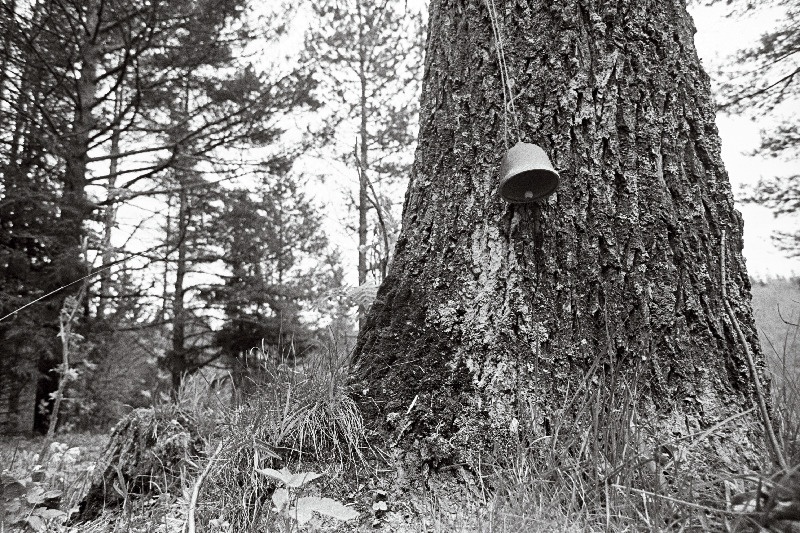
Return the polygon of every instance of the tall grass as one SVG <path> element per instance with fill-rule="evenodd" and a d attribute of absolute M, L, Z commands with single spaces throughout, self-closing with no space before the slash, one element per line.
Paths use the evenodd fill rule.
<path fill-rule="evenodd" d="M 349 393 L 348 382 L 350 354 L 339 350 L 335 343 L 324 347 L 301 359 L 289 356 L 277 358 L 267 356 L 263 349 L 257 351 L 256 359 L 261 361 L 260 371 L 249 379 L 258 380 L 254 388 L 258 393 L 249 397 L 234 413 L 232 424 L 262 435 L 275 450 L 301 461 L 305 459 L 346 463 L 356 460 L 363 460 L 364 428 L 360 411 Z"/>
<path fill-rule="evenodd" d="M 800 512 L 800 506 L 790 507 L 792 501 L 800 502 L 800 481 L 796 471 L 698 476 L 699 466 L 716 461 L 707 440 L 730 425 L 742 423 L 743 418 L 731 418 L 708 430 L 679 439 L 660 433 L 636 405 L 644 384 L 640 372 L 628 369 L 623 380 L 621 368 L 608 368 L 596 362 L 580 383 L 565 393 L 563 408 L 547 415 L 550 427 L 542 429 L 543 413 L 521 401 L 520 428 L 510 445 L 489 462 L 474 465 L 477 492 L 464 491 L 465 501 L 440 499 L 429 493 L 430 505 L 415 506 L 425 530 L 500 533 L 570 531 L 754 531 L 770 527 L 777 531 L 776 510 Z M 271 500 L 275 485 L 258 470 L 288 466 L 294 471 L 306 469 L 335 474 L 347 468 L 361 471 L 369 455 L 362 418 L 348 391 L 349 355 L 331 343 L 304 358 L 270 356 L 263 348 L 251 354 L 258 366 L 245 375 L 250 394 L 236 394 L 205 373 L 187 378 L 175 401 L 154 407 L 168 420 L 179 414 L 192 420 L 208 456 L 188 458 L 180 476 L 180 486 L 138 503 L 123 512 L 112 512 L 82 530 L 183 531 L 191 508 L 201 531 L 226 532 L 279 531 Z M 800 325 L 789 324 L 781 341 L 768 344 L 768 366 L 773 375 L 772 410 L 784 453 L 793 466 L 800 463 Z M 0 447 L 0 456 L 20 477 L 29 474 L 34 452 L 20 452 L 9 458 Z M 47 485 L 63 489 L 71 506 L 79 483 L 58 478 L 59 468 L 53 468 Z M 392 480 L 370 480 L 370 484 L 389 486 Z M 407 503 L 389 501 L 390 508 L 399 509 Z M 194 488 L 199 495 L 195 504 L 189 500 Z M 741 497 L 752 488 L 752 499 Z M 200 471 L 207 474 L 199 487 Z"/>
<path fill-rule="evenodd" d="M 784 455 L 792 465 L 800 465 L 800 324 L 787 321 L 783 337 L 777 345 L 764 335 L 766 341 L 765 352 L 772 379 L 773 412 L 779 429 L 779 434 Z"/>
<path fill-rule="evenodd" d="M 110 507 L 98 518 L 70 529 L 53 518 L 48 525 L 54 531 L 121 531 L 163 533 L 198 530 L 223 533 L 283 530 L 276 519 L 271 498 L 277 485 L 259 469 L 288 467 L 293 471 L 314 471 L 327 474 L 322 481 L 330 483 L 345 468 L 364 463 L 366 448 L 362 418 L 347 389 L 349 358 L 334 342 L 303 357 L 274 357 L 263 349 L 253 351 L 250 359 L 257 364 L 242 376 L 245 386 L 240 390 L 231 390 L 233 380 L 220 373 L 200 372 L 186 378 L 174 398 L 163 397 L 156 402 L 140 431 L 148 436 L 149 448 L 140 450 L 142 457 L 164 462 L 162 480 L 156 471 L 141 490 L 127 490 L 134 480 L 126 479 L 118 468 L 119 490 L 125 493 L 123 508 Z M 48 462 L 43 485 L 46 489 L 62 489 L 65 510 L 75 506 L 90 481 L 85 469 L 74 472 L 66 467 L 74 462 L 78 448 L 67 453 L 60 443 Z M 32 448 L 41 445 L 41 439 L 23 441 L 25 448 L 0 441 L 3 479 L 29 480 L 37 458 Z M 161 424 L 186 432 L 193 447 L 184 449 Z M 317 483 L 304 489 L 305 495 L 324 496 Z"/>
<path fill-rule="evenodd" d="M 234 392 L 230 397 L 240 398 L 240 403 L 222 411 L 223 418 L 213 431 L 209 432 L 207 449 L 212 450 L 222 442 L 220 452 L 208 472 L 198 517 L 207 524 L 224 524 L 232 531 L 264 531 L 274 519 L 270 498 L 275 484 L 259 473 L 258 469 L 311 464 L 315 469 L 331 471 L 362 463 L 365 449 L 364 427 L 360 412 L 350 396 L 347 383 L 349 356 L 333 343 L 299 359 L 290 354 L 276 358 L 263 348 L 254 350 L 249 360 L 258 364 L 243 377 L 247 381 L 242 389 L 254 392 L 243 396 Z M 179 403 L 204 412 L 208 409 L 219 411 L 220 402 L 197 398 L 183 399 L 179 396 Z M 200 387 L 190 389 L 192 395 L 202 394 Z"/>
<path fill-rule="evenodd" d="M 648 425 L 633 408 L 639 384 L 636 379 L 624 384 L 595 366 L 570 396 L 564 408 L 549 419 L 555 423 L 547 436 L 535 431 L 533 421 L 542 416 L 529 407 L 528 433 L 522 432 L 513 450 L 493 465 L 485 466 L 481 475 L 485 483 L 494 487 L 491 504 L 477 520 L 479 531 L 504 532 L 575 531 L 800 531 L 800 324 L 788 322 L 780 343 L 767 342 L 767 366 L 772 378 L 772 411 L 783 452 L 791 467 L 786 472 L 764 460 L 763 470 L 734 474 L 721 471 L 701 479 L 696 475 L 698 467 L 714 463 L 713 449 L 702 453 L 702 441 L 726 424 L 741 424 L 741 419 L 732 418 L 701 434 L 675 441 L 647 430 Z M 590 387 L 591 380 L 604 386 Z M 657 443 L 648 449 L 643 443 Z"/>
<path fill-rule="evenodd" d="M 726 523 L 736 517 L 729 511 L 725 496 L 725 486 L 740 486 L 742 482 L 736 475 L 720 473 L 716 478 L 699 474 L 717 460 L 700 445 L 704 440 L 728 423 L 740 423 L 733 417 L 708 431 L 679 439 L 659 433 L 635 408 L 641 384 L 636 372 L 630 381 L 622 381 L 614 368 L 607 372 L 597 364 L 569 396 L 564 408 L 550 416 L 552 426 L 547 436 L 534 429 L 538 414 L 531 408 L 526 432 L 521 433 L 515 448 L 503 459 L 485 469 L 486 483 L 494 485 L 493 502 L 482 521 L 481 531 L 504 532 L 567 531 L 724 531 Z"/>

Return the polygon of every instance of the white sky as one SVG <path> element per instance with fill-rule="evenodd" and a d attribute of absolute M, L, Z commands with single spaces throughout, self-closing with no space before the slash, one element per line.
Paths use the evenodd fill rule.
<path fill-rule="evenodd" d="M 754 42 L 781 15 L 777 9 L 762 9 L 744 19 L 725 16 L 729 9 L 721 3 L 713 6 L 692 6 L 690 10 L 697 26 L 696 45 L 705 69 L 712 77 L 730 55 Z M 770 123 L 766 121 L 755 122 L 745 117 L 718 114 L 717 123 L 722 140 L 722 155 L 735 194 L 739 194 L 744 186 L 751 185 L 760 178 L 797 172 L 795 163 L 749 155 L 758 147 L 761 129 L 769 127 Z M 800 258 L 789 258 L 775 247 L 771 237 L 773 231 L 780 224 L 786 228 L 800 226 L 800 219 L 789 217 L 775 218 L 766 207 L 737 203 L 737 208 L 742 212 L 745 222 L 745 244 L 744 253 L 750 275 L 759 279 L 777 276 L 800 275 Z M 307 170 L 313 173 L 323 170 L 329 177 L 317 192 L 317 198 L 328 208 L 330 224 L 327 228 L 334 243 L 340 247 L 348 278 L 352 284 L 355 276 L 356 234 L 344 227 L 344 222 L 355 217 L 352 213 L 348 216 L 342 205 L 348 184 L 354 183 L 354 174 L 340 163 L 328 159 L 308 163 Z M 408 2 L 411 9 L 421 6 L 422 0 Z M 402 201 L 403 191 L 398 191 L 398 202 Z M 288 50 L 300 43 L 292 43 Z"/>
<path fill-rule="evenodd" d="M 728 56 L 755 42 L 766 29 L 771 27 L 781 14 L 779 10 L 766 8 L 760 9 L 743 19 L 726 17 L 727 7 L 721 3 L 713 6 L 694 6 L 690 9 L 698 31 L 695 37 L 697 49 L 706 70 L 712 77 Z M 722 141 L 722 155 L 735 195 L 743 187 L 754 183 L 760 178 L 797 173 L 796 163 L 750 155 L 758 146 L 760 129 L 770 128 L 771 122 L 764 120 L 756 122 L 744 117 L 718 114 L 717 123 Z M 772 276 L 787 276 L 800 274 L 800 258 L 788 258 L 774 246 L 771 236 L 773 230 L 780 227 L 791 229 L 800 225 L 798 217 L 785 217 L 775 218 L 768 209 L 757 205 L 737 204 L 745 220 L 745 244 L 744 253 L 750 275 L 757 278 L 764 278 Z"/>

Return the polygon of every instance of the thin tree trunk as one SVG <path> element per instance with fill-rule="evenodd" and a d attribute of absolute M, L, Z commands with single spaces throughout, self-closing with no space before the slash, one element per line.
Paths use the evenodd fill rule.
<path fill-rule="evenodd" d="M 177 252 L 176 275 L 173 287 L 172 303 L 173 325 L 171 341 L 172 345 L 168 358 L 168 367 L 171 373 L 171 382 L 173 399 L 177 396 L 184 375 L 188 369 L 186 346 L 185 279 L 187 268 L 188 235 L 190 223 L 189 187 L 190 183 L 188 169 L 191 165 L 180 154 L 176 154 L 176 166 L 175 170 L 179 185 L 177 224 Z M 188 85 L 184 90 L 182 115 L 177 118 L 184 121 L 188 114 L 191 94 Z M 186 132 L 177 132 L 180 139 Z"/>
<path fill-rule="evenodd" d="M 8 74 L 10 58 L 12 53 L 12 32 L 16 30 L 16 0 L 10 0 L 6 8 L 7 11 L 10 15 L 0 27 L 3 29 L 3 48 L 0 52 L 0 131 L 7 132 L 9 121 L 6 119 L 11 116 L 11 113 L 6 114 L 3 110 L 8 107 L 6 102 L 7 86 L 10 78 Z"/>
<path fill-rule="evenodd" d="M 164 269 L 162 275 L 162 305 L 161 314 L 162 320 L 167 321 L 169 316 L 170 301 L 169 294 L 169 274 L 171 249 L 172 245 L 171 240 L 172 232 L 171 228 L 172 222 L 172 197 L 171 193 L 167 198 L 165 232 L 165 239 L 164 241 L 166 249 L 164 256 Z"/>
<path fill-rule="evenodd" d="M 394 259 L 358 339 L 355 357 L 358 389 L 367 391 L 362 408 L 373 424 L 401 433 L 408 447 L 423 446 L 430 460 L 468 460 L 507 441 L 519 421 L 527 418 L 532 432 L 546 435 L 563 418 L 565 401 L 591 369 L 600 369 L 610 381 L 597 383 L 598 391 L 612 383 L 625 388 L 639 419 L 648 421 L 655 440 L 698 432 L 754 405 L 745 351 L 726 315 L 720 278 L 721 235 L 728 230 L 728 300 L 759 364 L 763 365 L 750 305 L 749 283 L 742 255 L 742 219 L 734 208 L 730 185 L 722 163 L 708 77 L 701 69 L 693 43 L 694 26 L 681 1 L 494 0 L 523 140 L 543 146 L 562 176 L 558 194 L 537 204 L 511 205 L 497 197 L 498 169 L 504 151 L 504 110 L 499 64 L 485 0 L 432 0 L 421 110 L 420 140 Z M 713 444 L 745 463 L 754 461 L 759 436 L 740 421 Z"/>
<path fill-rule="evenodd" d="M 19 157 L 22 152 L 22 146 L 27 139 L 25 137 L 26 129 L 30 131 L 31 123 L 30 119 L 26 116 L 32 106 L 28 105 L 38 92 L 34 93 L 33 84 L 29 67 L 26 65 L 21 74 L 19 84 L 19 91 L 14 106 L 14 126 L 9 149 L 9 157 L 8 164 L 13 167 L 19 166 Z"/>
<path fill-rule="evenodd" d="M 61 366 L 58 371 L 59 376 L 57 388 L 55 392 L 51 411 L 49 417 L 47 431 L 39 454 L 42 462 L 46 462 L 47 454 L 55 436 L 56 430 L 59 424 L 60 408 L 65 396 L 66 386 L 68 382 L 67 375 L 70 370 L 70 360 L 72 345 L 72 332 L 77 311 L 89 285 L 88 278 L 82 284 L 77 297 L 73 301 L 65 300 L 65 305 L 62 309 L 59 318 L 59 336 L 61 343 L 61 351 L 62 359 Z"/>
<path fill-rule="evenodd" d="M 367 270 L 367 241 L 368 221 L 367 216 L 369 207 L 368 200 L 368 139 L 367 122 L 368 118 L 367 99 L 367 81 L 366 76 L 367 60 L 367 50 L 364 42 L 363 25 L 359 25 L 359 84 L 360 88 L 359 115 L 360 120 L 359 129 L 360 151 L 358 155 L 359 179 L 358 213 L 359 217 L 358 228 L 358 282 L 359 286 L 366 284 Z M 366 313 L 366 306 L 360 305 L 358 310 L 359 328 L 363 327 Z M 361 5 L 359 0 L 357 4 L 358 14 L 361 19 Z"/>
<path fill-rule="evenodd" d="M 112 202 L 105 208 L 104 219 L 104 231 L 102 245 L 102 269 L 100 275 L 100 282 L 99 299 L 97 309 L 97 317 L 102 319 L 111 296 L 111 284 L 112 272 L 106 267 L 114 261 L 115 255 L 112 246 L 112 236 L 116 221 L 116 215 L 117 205 Z M 114 195 L 120 150 L 119 145 L 121 133 L 120 125 L 116 124 L 112 132 L 110 150 L 109 178 L 107 185 L 107 194 L 110 199 Z M 114 109 L 114 117 L 119 117 L 122 107 L 122 90 L 118 89 L 115 96 Z"/>
<path fill-rule="evenodd" d="M 276 260 L 277 284 L 279 287 L 283 287 L 284 269 L 285 271 L 284 260 L 284 250 L 286 245 L 284 241 L 285 226 L 284 219 L 284 207 L 285 195 L 283 190 L 279 189 L 280 192 L 277 199 L 278 231 L 277 230 L 278 242 L 278 251 Z"/>
<path fill-rule="evenodd" d="M 184 306 L 185 302 L 185 278 L 187 267 L 187 232 L 189 224 L 188 194 L 186 184 L 182 183 L 179 195 L 179 209 L 177 218 L 178 234 L 176 273 L 172 298 L 173 325 L 172 336 L 172 347 L 169 367 L 171 374 L 172 393 L 176 394 L 180 387 L 182 378 L 187 369 L 185 350 L 185 336 L 186 318 Z"/>

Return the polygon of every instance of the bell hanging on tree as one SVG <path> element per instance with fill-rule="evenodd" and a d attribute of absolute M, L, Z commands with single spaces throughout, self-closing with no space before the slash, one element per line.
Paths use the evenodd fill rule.
<path fill-rule="evenodd" d="M 555 192 L 559 184 L 559 176 L 553 167 L 545 151 L 537 145 L 529 143 L 519 142 L 508 151 L 502 161 L 500 169 L 500 182 L 499 193 L 508 203 L 529 203 L 546 197 Z"/>

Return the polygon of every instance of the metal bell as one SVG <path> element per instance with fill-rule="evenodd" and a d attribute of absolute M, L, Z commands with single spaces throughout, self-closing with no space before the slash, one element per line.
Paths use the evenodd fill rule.
<path fill-rule="evenodd" d="M 507 152 L 502 161 L 500 169 L 500 182 L 499 193 L 508 203 L 529 203 L 548 196 L 556 190 L 559 184 L 559 176 L 553 167 L 545 151 L 537 145 L 529 143 L 519 142 Z"/>

